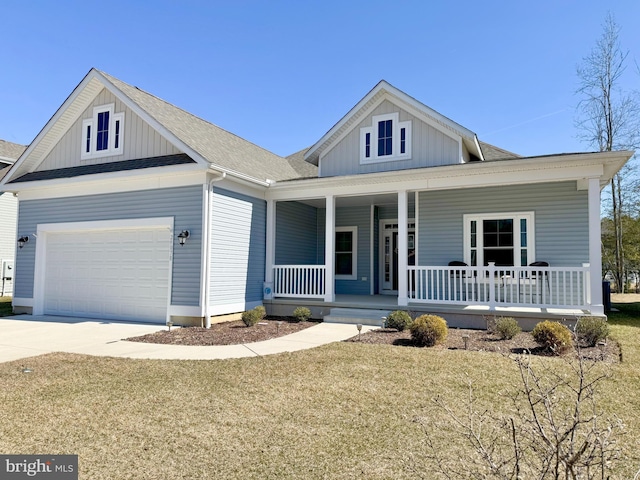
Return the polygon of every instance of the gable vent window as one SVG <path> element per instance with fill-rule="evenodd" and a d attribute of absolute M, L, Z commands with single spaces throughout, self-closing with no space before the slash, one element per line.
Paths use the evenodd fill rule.
<path fill-rule="evenodd" d="M 102 106 L 95 107 L 91 118 L 83 120 L 83 146 L 81 158 L 85 158 L 112 156 L 122 154 L 122 136 L 124 120 L 124 112 L 114 113 L 115 104 L 110 104 Z"/>
<path fill-rule="evenodd" d="M 395 113 L 373 116 L 371 120 L 371 125 L 360 129 L 360 163 L 373 163 L 385 161 L 404 160 L 411 158 L 411 121 L 399 122 L 399 113 Z M 371 148 L 372 144 L 378 148 Z"/>

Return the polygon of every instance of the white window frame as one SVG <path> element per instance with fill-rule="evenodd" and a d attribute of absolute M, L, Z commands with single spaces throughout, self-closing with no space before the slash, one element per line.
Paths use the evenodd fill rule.
<path fill-rule="evenodd" d="M 92 117 L 83 120 L 82 125 L 81 159 L 85 159 L 120 155 L 123 153 L 124 125 L 124 112 L 114 113 L 115 107 L 115 103 L 94 107 Z M 98 115 L 104 112 L 109 112 L 108 139 L 108 148 L 103 150 L 97 150 L 97 135 Z M 115 146 L 115 136 L 116 122 L 119 122 L 119 132 L 118 147 Z M 89 151 L 87 152 L 87 143 L 88 129 L 90 129 L 90 140 Z"/>
<path fill-rule="evenodd" d="M 358 236 L 357 238 L 358 228 L 355 226 L 350 226 L 346 227 L 335 227 L 334 236 L 339 232 L 352 232 L 352 275 L 343 275 L 335 274 L 335 279 L 340 280 L 357 280 L 358 276 L 357 267 L 357 256 Z M 335 267 L 336 255 L 339 253 L 345 253 L 343 252 L 338 252 L 337 247 L 337 241 L 336 243 L 333 261 Z"/>
<path fill-rule="evenodd" d="M 512 212 L 498 213 L 476 214 L 467 214 L 463 215 L 464 230 L 464 262 L 471 266 L 471 222 L 476 221 L 477 229 L 476 233 L 477 239 L 477 243 L 475 248 L 477 251 L 477 266 L 480 267 L 484 266 L 483 220 L 491 220 L 512 219 L 514 226 L 514 256 L 513 263 L 515 267 L 519 267 L 521 262 L 521 239 L 520 220 L 525 219 L 527 223 L 527 259 L 526 266 L 535 261 L 535 215 L 533 211 L 528 212 Z"/>
<path fill-rule="evenodd" d="M 407 160 L 411 158 L 412 142 L 411 144 L 412 132 L 411 128 L 412 122 L 410 121 L 399 122 L 399 112 L 372 116 L 371 125 L 360 129 L 360 163 L 363 164 L 377 163 L 389 161 Z M 378 156 L 378 128 L 379 122 L 392 120 L 392 155 L 386 155 Z M 401 147 L 401 129 L 405 129 L 405 153 L 400 153 Z M 368 133 L 370 136 L 370 154 L 368 158 L 366 155 L 366 137 Z"/>

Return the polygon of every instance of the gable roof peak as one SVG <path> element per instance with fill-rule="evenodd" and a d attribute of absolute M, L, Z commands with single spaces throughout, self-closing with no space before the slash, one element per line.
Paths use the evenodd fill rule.
<path fill-rule="evenodd" d="M 409 110 L 413 113 L 424 118 L 456 136 L 461 138 L 470 153 L 481 160 L 484 158 L 475 133 L 436 111 L 402 91 L 382 78 L 371 90 L 316 143 L 305 153 L 305 160 L 318 166 L 320 155 L 332 145 L 341 136 L 355 127 L 359 121 L 385 99 L 388 99 L 401 108 Z"/>

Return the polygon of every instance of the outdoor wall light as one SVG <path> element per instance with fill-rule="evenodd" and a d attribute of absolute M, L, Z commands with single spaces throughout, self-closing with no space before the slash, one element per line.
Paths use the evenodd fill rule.
<path fill-rule="evenodd" d="M 21 250 L 27 242 L 28 244 L 29 238 L 28 236 L 22 236 L 17 239 L 18 246 Z"/>
<path fill-rule="evenodd" d="M 177 236 L 179 240 L 179 242 L 181 246 L 185 244 L 187 239 L 190 235 L 190 232 L 187 230 L 182 230 Z"/>

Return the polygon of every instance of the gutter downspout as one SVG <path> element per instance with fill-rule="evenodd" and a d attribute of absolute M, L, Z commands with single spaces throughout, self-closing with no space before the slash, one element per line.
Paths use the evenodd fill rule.
<path fill-rule="evenodd" d="M 211 324 L 210 313 L 209 298 L 211 279 L 210 280 L 211 264 L 211 206 L 213 183 L 226 179 L 226 172 L 220 172 L 212 169 L 218 176 L 213 178 L 207 183 L 203 185 L 204 193 L 203 197 L 204 202 L 203 223 L 203 269 L 201 285 L 202 285 L 200 302 L 203 307 L 204 323 L 205 328 L 210 328 Z"/>

